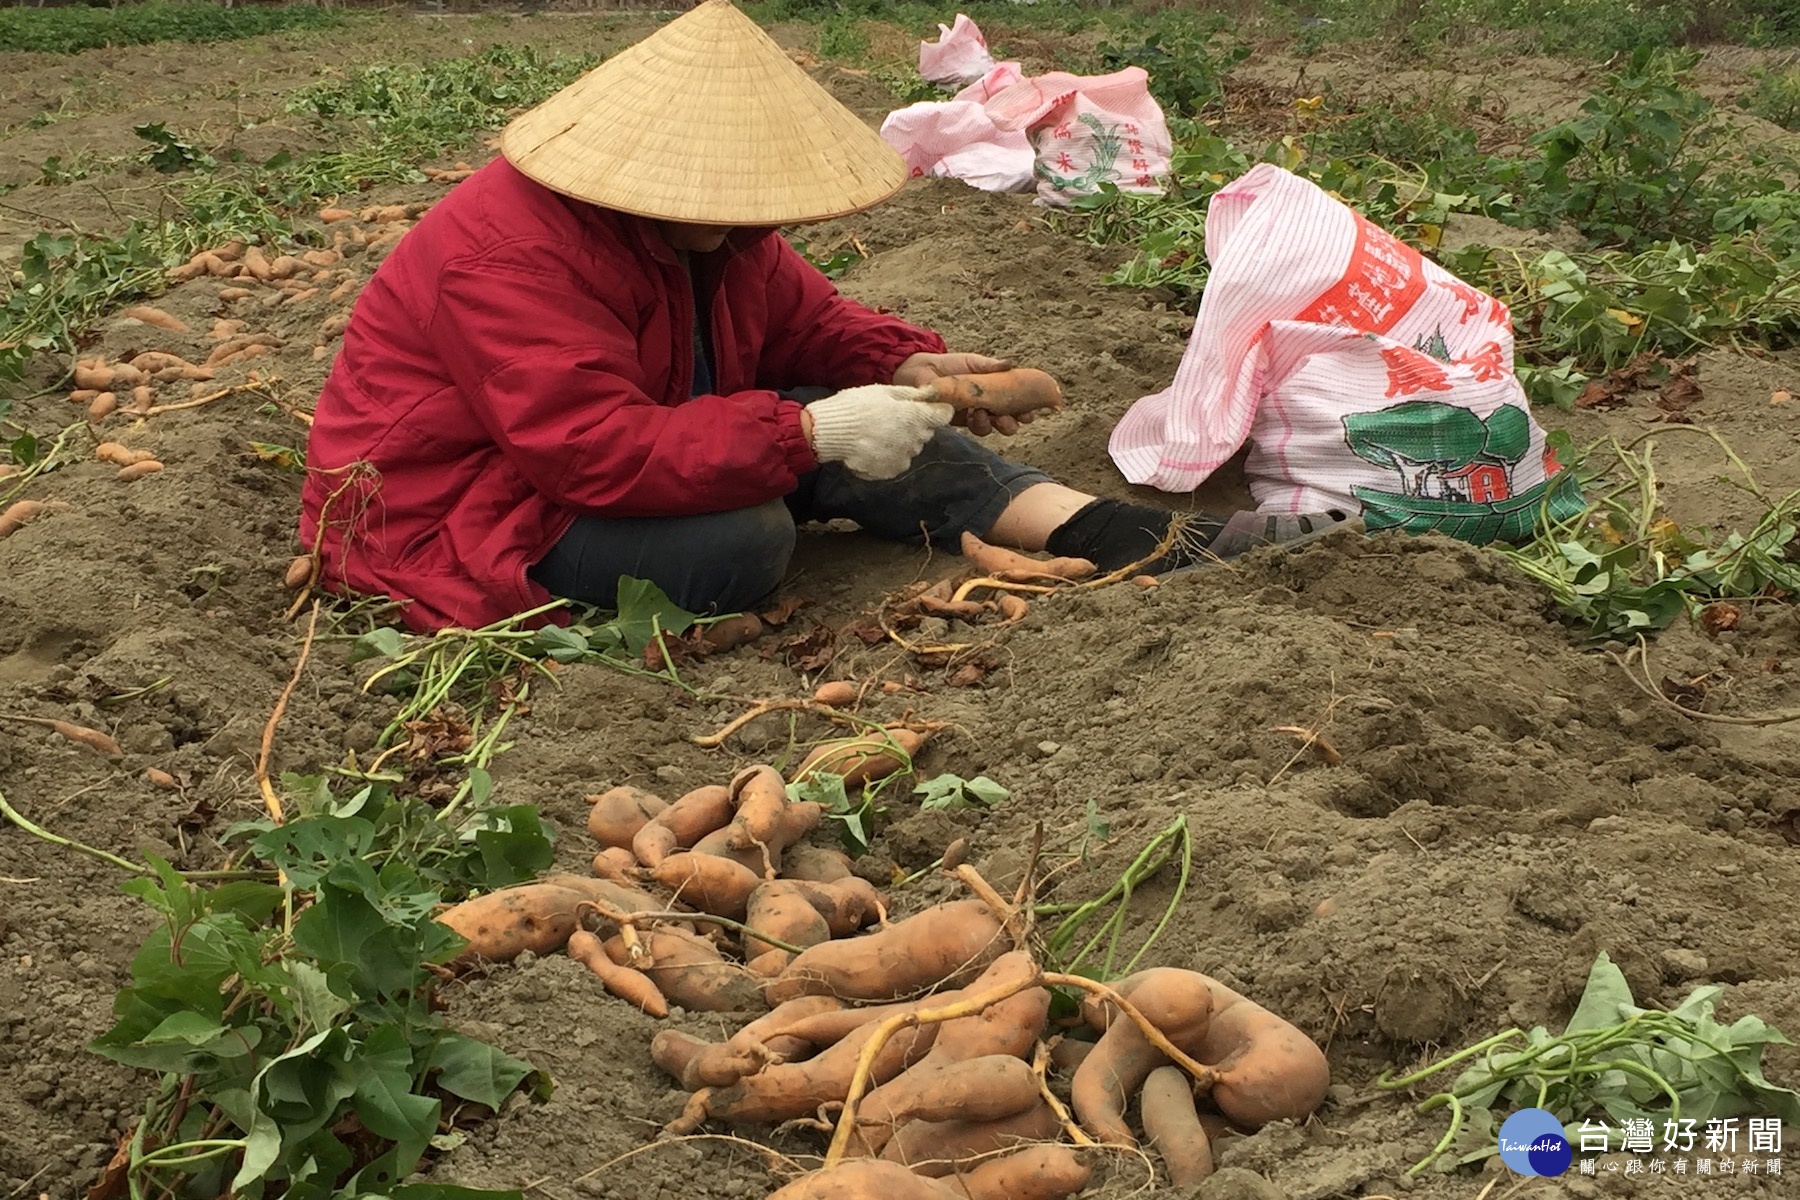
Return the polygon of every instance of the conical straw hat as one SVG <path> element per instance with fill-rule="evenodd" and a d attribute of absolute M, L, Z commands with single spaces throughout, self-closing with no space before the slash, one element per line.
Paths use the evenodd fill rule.
<path fill-rule="evenodd" d="M 909 169 L 880 136 L 809 77 L 761 28 L 726 0 L 702 0 L 694 9 L 612 58 L 511 123 L 502 133 L 501 151 L 521 172 L 552 190 L 598 205 L 648 217 L 707 224 L 771 226 L 827 219 L 868 208 L 893 195 L 905 182 Z"/>

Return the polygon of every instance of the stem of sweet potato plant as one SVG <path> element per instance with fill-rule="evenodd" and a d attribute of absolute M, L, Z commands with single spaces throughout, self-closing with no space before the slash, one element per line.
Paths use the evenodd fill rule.
<path fill-rule="evenodd" d="M 21 814 L 6 801 L 4 795 L 0 793 L 0 814 L 27 833 L 52 844 L 84 853 L 110 863 L 136 875 L 147 875 L 151 873 L 149 866 L 136 863 L 111 853 L 53 833 L 36 824 Z"/>

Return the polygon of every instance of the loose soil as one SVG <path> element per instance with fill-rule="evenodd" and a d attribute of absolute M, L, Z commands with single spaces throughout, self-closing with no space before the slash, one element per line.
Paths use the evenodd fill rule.
<path fill-rule="evenodd" d="M 1800 726 L 1696 723 L 1636 688 L 1609 657 L 1581 650 L 1538 591 L 1493 554 L 1436 538 L 1381 536 L 1262 553 L 1142 591 L 1124 586 L 1053 598 L 998 638 L 974 687 L 842 634 L 825 677 L 911 677 L 919 690 L 870 703 L 872 717 L 914 712 L 953 725 L 921 756 L 920 773 L 988 774 L 1014 791 L 993 813 L 921 814 L 897 800 L 867 869 L 918 871 L 959 835 L 997 883 L 1016 879 L 1036 830 L 1056 858 L 1079 850 L 1090 804 L 1112 838 L 1055 886 L 1060 899 L 1104 888 L 1156 829 L 1184 813 L 1198 837 L 1189 898 L 1146 960 L 1203 969 L 1286 1016 L 1328 1047 L 1337 1083 L 1316 1120 L 1223 1143 L 1220 1162 L 1261 1172 L 1292 1200 L 1400 1193 L 1465 1199 L 1494 1181 L 1472 1174 L 1400 1180 L 1443 1127 L 1368 1085 L 1377 1075 L 1513 1025 L 1561 1027 L 1598 951 L 1618 961 L 1642 1004 L 1671 1004 L 1703 982 L 1724 983 L 1723 1017 L 1751 1012 L 1800 1035 Z M 249 442 L 302 446 L 305 428 L 283 409 L 311 404 L 337 343 L 319 332 L 381 254 L 354 252 L 314 297 L 222 301 L 220 280 L 181 284 L 159 302 L 194 327 L 184 336 L 116 317 L 97 331 L 90 353 L 162 349 L 204 358 L 213 319 L 226 315 L 282 337 L 278 352 L 225 370 L 204 395 L 259 373 L 262 387 L 145 420 L 110 417 L 98 434 L 155 450 L 166 471 L 130 485 L 93 460 L 48 475 L 28 494 L 70 505 L 0 544 L 0 712 L 59 717 L 113 731 L 127 752 L 116 766 L 35 726 L 0 720 L 0 793 L 58 833 L 116 852 L 210 866 L 223 829 L 262 810 L 251 775 L 260 733 L 299 648 L 280 576 L 295 551 L 298 475 L 254 454 Z M 1099 280 L 1123 255 L 1077 243 L 1027 200 L 918 181 L 887 207 L 811 231 L 815 249 L 860 245 L 869 256 L 841 280 L 845 292 L 941 330 L 953 346 L 1010 355 L 1060 376 L 1073 405 L 1013 438 L 1009 451 L 1081 488 L 1128 496 L 1104 451 L 1108 431 L 1130 403 L 1171 379 L 1192 318 L 1153 293 L 1108 289 Z M 516 1100 L 433 1166 L 431 1178 L 551 1197 L 751 1198 L 823 1146 L 813 1134 L 672 1143 L 650 1142 L 683 1099 L 647 1058 L 654 1022 L 605 997 L 581 968 L 560 956 L 521 963 L 450 989 L 452 1019 L 548 1071 L 557 1087 L 547 1102 Z M 0 1172 L 0 1195 L 80 1196 L 140 1110 L 150 1081 L 85 1053 L 150 921 L 110 867 L 0 826 Z M 268 108 L 326 64 L 459 52 L 493 38 L 600 49 L 640 33 L 643 20 L 444 18 L 342 34 L 74 57 L 0 55 L 9 157 L 118 153 L 144 117 Z M 719 752 L 690 743 L 740 710 L 599 667 L 579 667 L 537 698 L 495 771 L 504 800 L 538 805 L 559 830 L 558 865 L 585 868 L 584 795 L 619 782 L 676 791 L 791 752 L 785 719 L 759 721 Z M 1791 606 L 1746 606 L 1738 629 L 1713 636 L 1678 627 L 1652 644 L 1653 675 L 1707 688 L 1710 709 L 1742 717 L 1792 707 L 1800 634 Z M 1800 391 L 1800 360 L 1716 355 L 1703 361 L 1695 422 L 1716 428 L 1775 493 L 1800 486 L 1800 404 L 1771 405 L 1775 390 Z M 893 590 L 947 564 L 840 529 L 807 533 L 787 590 L 811 601 L 796 620 L 844 631 Z M 307 667 L 275 742 L 276 770 L 318 769 L 370 748 L 394 702 L 362 694 L 341 642 L 323 641 Z M 1656 423 L 1649 402 L 1559 419 L 1581 442 L 1654 433 L 1665 501 L 1679 520 L 1728 527 L 1753 513 L 1713 441 Z M 1689 1182 L 1621 1175 L 1501 1184 L 1495 1196 L 1785 1195 L 1779 1179 Z M 751 648 L 691 667 L 697 688 L 748 697 L 803 695 L 817 680 Z M 8 257 L 38 227 L 24 210 L 108 221 L 87 184 L 33 185 L 7 198 Z M 888 102 L 870 78 L 820 66 L 818 76 L 874 121 Z M 54 392 L 21 403 L 13 417 L 41 433 L 80 415 Z M 1192 498 L 1136 494 L 1173 507 L 1219 508 L 1242 500 L 1241 482 L 1223 477 Z M 1125 949 L 1134 950 L 1170 893 L 1165 879 L 1142 893 Z M 1096 1195 L 1143 1188 L 1142 1166 L 1123 1159 L 1098 1178 Z M 893 897 L 902 911 L 952 893 L 930 876 Z M 1776 1081 L 1800 1082 L 1800 1053 L 1778 1049 L 1767 1068 Z M 20 122 L 66 101 L 75 115 L 14 138 Z M 1338 756 L 1330 763 L 1279 727 L 1314 729 Z M 431 200 L 435 187 L 362 197 L 362 204 Z M 152 765 L 175 774 L 175 792 L 146 782 Z"/>

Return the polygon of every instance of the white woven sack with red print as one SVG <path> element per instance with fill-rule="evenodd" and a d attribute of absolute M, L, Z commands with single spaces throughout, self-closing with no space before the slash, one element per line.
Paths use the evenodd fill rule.
<path fill-rule="evenodd" d="M 1061 71 L 1023 78 L 989 97 L 984 106 L 999 128 L 1027 131 L 1034 151 L 1039 203 L 1066 206 L 1075 199 L 1098 191 L 1102 183 L 1137 194 L 1162 194 L 1171 166 L 1172 141 L 1164 114 L 1148 88 L 1148 76 L 1142 67 L 1131 67 L 1103 76 L 1078 76 Z"/>
<path fill-rule="evenodd" d="M 1359 511 L 1371 530 L 1437 531 L 1475 543 L 1528 539 L 1544 513 L 1557 520 L 1580 511 L 1582 500 L 1574 474 L 1562 472 L 1514 372 L 1511 318 L 1504 304 L 1460 280 L 1312 184 L 1272 164 L 1263 163 L 1213 196 L 1204 238 L 1211 269 L 1197 323 L 1170 389 L 1138 400 L 1113 431 L 1109 451 L 1128 481 L 1172 492 L 1191 491 L 1250 442 L 1245 475 L 1259 510 L 1273 512 Z"/>

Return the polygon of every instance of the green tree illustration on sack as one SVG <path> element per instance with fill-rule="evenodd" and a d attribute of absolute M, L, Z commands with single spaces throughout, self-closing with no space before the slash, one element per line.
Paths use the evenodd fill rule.
<path fill-rule="evenodd" d="M 1552 521 L 1577 515 L 1584 507 L 1575 473 L 1563 471 L 1550 446 L 1543 451 L 1544 481 L 1515 494 L 1512 473 L 1531 451 L 1531 420 L 1524 408 L 1503 403 L 1485 418 L 1466 408 L 1442 402 L 1418 400 L 1343 417 L 1345 443 L 1354 454 L 1394 473 L 1396 490 L 1358 485 L 1350 489 L 1363 506 L 1363 515 L 1369 530 L 1396 529 L 1412 534 L 1435 531 L 1475 544 L 1529 539 L 1544 508 Z"/>

